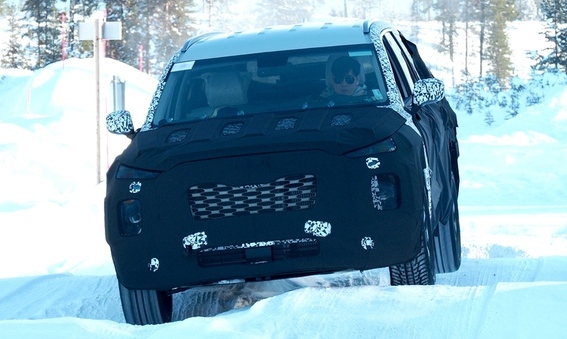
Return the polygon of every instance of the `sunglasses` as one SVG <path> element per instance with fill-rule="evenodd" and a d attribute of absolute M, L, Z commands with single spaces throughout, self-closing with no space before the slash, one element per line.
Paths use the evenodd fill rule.
<path fill-rule="evenodd" d="M 337 84 L 341 84 L 344 80 L 349 85 L 354 83 L 356 79 L 355 77 L 351 75 L 347 75 L 346 77 L 336 76 L 333 79 L 333 81 Z"/>

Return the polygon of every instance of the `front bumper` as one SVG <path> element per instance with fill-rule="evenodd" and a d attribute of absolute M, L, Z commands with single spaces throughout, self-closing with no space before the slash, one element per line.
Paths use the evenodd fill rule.
<path fill-rule="evenodd" d="M 119 164 L 115 162 L 109 171 L 105 210 L 106 236 L 111 249 L 118 278 L 123 285 L 131 289 L 169 290 L 234 279 L 257 280 L 332 272 L 350 269 L 363 270 L 387 266 L 407 261 L 418 253 L 426 203 L 422 139 L 405 124 L 392 137 L 398 147 L 395 151 L 362 157 L 335 155 L 316 150 L 308 150 L 238 156 L 182 163 L 152 179 L 116 179 L 115 173 Z M 289 185 L 305 190 L 291 196 L 269 199 L 262 207 L 262 200 L 253 208 L 246 210 L 251 201 L 258 198 L 263 188 L 283 178 L 293 181 Z M 141 223 L 139 235 L 121 236 L 121 203 L 133 200 L 139 201 Z M 385 177 L 394 179 L 398 197 L 394 208 L 377 206 L 375 184 Z M 245 196 L 247 191 L 252 197 L 243 203 L 222 201 L 228 195 Z M 379 165 L 366 163 L 368 158 L 379 160 Z M 206 208 L 211 202 L 216 204 L 212 209 Z M 203 193 L 207 187 L 214 193 Z M 302 178 L 308 182 L 297 183 Z"/>

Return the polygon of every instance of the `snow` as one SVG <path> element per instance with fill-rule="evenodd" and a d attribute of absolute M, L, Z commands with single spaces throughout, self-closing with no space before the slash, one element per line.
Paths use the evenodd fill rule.
<path fill-rule="evenodd" d="M 179 321 L 163 325 L 134 326 L 124 323 L 110 252 L 104 238 L 103 213 L 104 183 L 96 184 L 94 85 L 93 60 L 70 59 L 34 72 L 0 69 L 0 219 L 0 338 L 168 338 L 185 337 L 230 338 L 563 338 L 567 330 L 564 313 L 567 301 L 567 92 L 563 86 L 551 87 L 544 102 L 522 110 L 517 117 L 487 127 L 480 116 L 459 113 L 460 163 L 462 184 L 460 192 L 463 262 L 459 272 L 438 275 L 436 286 L 391 287 L 387 269 L 342 273 L 276 281 L 196 288 L 174 296 L 174 318 Z M 133 112 L 136 126 L 140 127 L 156 84 L 155 80 L 117 61 L 105 59 L 103 65 L 104 115 L 111 111 L 108 85 L 115 74 L 126 82 L 126 107 Z M 127 143 L 128 139 L 103 133 L 105 167 Z M 524 54 L 518 50 L 517 68 L 525 70 Z M 526 25 L 526 31 L 517 30 L 517 34 L 531 34 L 532 25 Z M 516 36 L 511 41 L 523 41 Z"/>

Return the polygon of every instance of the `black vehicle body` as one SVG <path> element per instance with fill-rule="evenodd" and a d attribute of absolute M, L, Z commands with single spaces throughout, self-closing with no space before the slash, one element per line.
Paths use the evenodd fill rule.
<path fill-rule="evenodd" d="M 390 266 L 393 284 L 435 283 L 435 274 L 457 270 L 460 263 L 460 240 L 457 201 L 458 182 L 456 116 L 438 89 L 440 82 L 424 80 L 433 78 L 414 45 L 389 26 L 379 22 L 366 21 L 353 24 L 300 25 L 245 34 L 200 36 L 189 41 L 173 58 L 161 78 L 144 127 L 135 133 L 128 112 L 117 112 L 106 118 L 110 131 L 128 135 L 133 140 L 108 170 L 105 206 L 106 239 L 110 246 L 121 290 L 125 314 L 128 322 L 144 324 L 170 320 L 171 294 L 195 286 L 222 282 L 266 280 L 349 270 L 364 270 Z M 295 54 L 286 55 L 287 64 L 274 61 L 286 51 L 337 52 L 342 46 L 349 46 L 348 55 L 364 56 L 379 79 L 371 80 L 372 72 L 366 74 L 372 95 L 362 101 L 310 98 L 324 86 L 325 70 L 313 61 L 300 72 L 307 83 L 297 82 L 296 91 L 285 98 L 280 88 L 271 89 L 298 74 L 286 73 Z M 210 75 L 210 69 L 221 69 L 219 62 L 257 54 L 257 65 L 243 59 L 239 74 L 253 73 L 246 82 L 246 100 L 236 100 L 234 106 L 223 102 L 215 110 L 173 108 L 185 86 Z M 140 291 L 152 291 L 152 307 L 161 315 L 136 317 L 126 313 L 137 313 L 146 296 Z M 269 60 L 270 67 L 260 71 L 263 58 Z M 310 54 L 303 59 L 317 59 L 321 54 Z M 223 96 L 232 96 L 231 89 L 225 89 Z M 414 93 L 414 85 L 427 87 Z M 209 94 L 207 108 L 214 101 Z"/>

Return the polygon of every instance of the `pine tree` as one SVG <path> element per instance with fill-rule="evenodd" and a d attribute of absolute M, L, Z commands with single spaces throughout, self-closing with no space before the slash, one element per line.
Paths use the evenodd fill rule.
<path fill-rule="evenodd" d="M 513 77 L 510 82 L 511 83 L 510 94 L 510 103 L 507 110 L 509 114 L 509 117 L 513 117 L 517 116 L 521 108 L 521 95 L 526 89 L 525 85 L 521 79 L 517 77 Z"/>
<path fill-rule="evenodd" d="M 195 34 L 197 30 L 191 25 L 194 25 L 190 10 L 194 5 L 192 0 L 181 0 L 173 1 L 170 0 L 166 1 L 159 1 L 160 5 L 152 8 L 151 33 L 153 47 L 151 51 L 151 56 L 155 61 L 151 68 L 151 73 L 155 75 L 159 75 L 169 60 L 173 55 L 183 44 L 187 39 Z"/>
<path fill-rule="evenodd" d="M 9 16 L 8 11 L 9 13 L 9 10 L 8 5 L 7 5 L 5 0 L 0 0 L 0 17 L 1 17 L 5 15 Z"/>
<path fill-rule="evenodd" d="M 194 0 L 149 0 L 141 2 L 134 0 L 106 0 L 107 21 L 122 21 L 122 41 L 107 41 L 107 56 L 121 61 L 151 74 L 158 75 L 174 53 L 191 36 L 195 34 L 195 30 L 190 8 L 194 7 Z"/>
<path fill-rule="evenodd" d="M 27 31 L 24 35 L 30 38 L 34 43 L 32 48 L 35 61 L 34 69 L 41 68 L 56 61 L 61 60 L 61 40 L 60 17 L 55 5 L 55 0 L 25 0 L 22 10 L 25 14 L 25 18 L 30 22 L 27 25 Z"/>
<path fill-rule="evenodd" d="M 67 43 L 68 41 L 67 53 L 70 57 L 83 58 L 88 57 L 92 57 L 93 53 L 93 46 L 92 42 L 84 41 L 80 41 L 78 38 L 78 23 L 83 21 L 91 16 L 98 7 L 102 0 L 69 0 L 69 16 L 67 19 L 68 24 L 67 35 Z"/>
<path fill-rule="evenodd" d="M 485 76 L 485 72 L 483 68 L 485 61 L 488 61 L 491 67 L 490 71 L 497 76 L 497 78 L 506 82 L 512 71 L 510 57 L 511 53 L 506 32 L 507 22 L 517 18 L 517 13 L 515 9 L 515 0 L 464 0 L 463 3 L 464 8 L 463 17 L 466 26 L 465 33 L 467 39 L 466 44 L 467 51 L 466 58 L 468 58 L 468 36 L 472 30 L 469 24 L 471 22 L 478 22 L 479 26 L 478 36 L 479 44 L 478 55 L 479 59 L 479 70 L 478 77 L 481 78 Z M 467 66 L 465 71 L 469 71 Z"/>
<path fill-rule="evenodd" d="M 418 34 L 419 36 L 419 27 L 418 22 L 422 20 L 421 15 L 420 8 L 421 0 L 413 0 L 411 5 L 410 12 L 410 16 L 412 23 L 410 37 L 409 37 L 413 42 L 418 43 L 419 43 Z"/>
<path fill-rule="evenodd" d="M 542 14 L 544 15 L 547 25 L 547 30 L 544 34 L 546 39 L 552 44 L 552 47 L 546 50 L 551 51 L 545 56 L 541 56 L 537 66 L 538 68 L 543 69 L 551 67 L 567 72 L 567 0 L 542 0 L 541 5 Z"/>
<path fill-rule="evenodd" d="M 22 32 L 22 22 L 21 13 L 16 5 L 7 5 L 4 12 L 7 18 L 9 39 L 5 46 L 2 47 L 2 53 L 0 63 L 0 68 L 6 68 L 29 69 L 29 63 L 25 57 L 25 46 L 23 46 L 21 42 Z"/>
<path fill-rule="evenodd" d="M 457 35 L 456 26 L 456 22 L 459 11 L 459 3 L 451 0 L 438 0 L 434 7 L 439 13 L 436 19 L 442 22 L 442 38 L 441 45 L 449 54 L 451 61 L 453 61 L 455 46 L 455 39 Z"/>
<path fill-rule="evenodd" d="M 456 45 L 457 29 L 457 21 L 459 10 L 459 2 L 448 0 L 438 0 L 433 7 L 438 12 L 436 19 L 441 22 L 442 28 L 441 33 L 441 40 L 439 45 L 440 51 L 448 52 L 451 62 L 451 66 L 453 82 L 454 84 L 454 67 L 453 63 Z"/>
<path fill-rule="evenodd" d="M 206 12 L 207 18 L 207 22 L 206 24 L 209 30 L 216 31 L 223 31 L 230 30 L 229 26 L 231 21 L 230 18 L 229 4 L 230 4 L 229 0 L 205 0 L 206 5 L 204 9 Z"/>
<path fill-rule="evenodd" d="M 489 4 L 489 0 L 478 0 L 478 5 L 480 17 L 479 48 L 479 77 L 483 77 L 483 68 L 484 56 L 485 52 L 484 47 L 486 35 L 485 36 L 487 20 L 487 15 Z"/>
<path fill-rule="evenodd" d="M 465 42 L 464 65 L 464 69 L 463 73 L 468 79 L 470 72 L 468 67 L 469 61 L 468 62 L 469 53 L 469 39 L 470 35 L 475 33 L 471 26 L 471 21 L 473 21 L 473 17 L 474 9 L 470 9 L 471 0 L 463 0 L 462 5 L 463 5 L 462 18 L 465 24 L 465 29 L 464 33 L 465 37 Z"/>
<path fill-rule="evenodd" d="M 377 5 L 375 0 L 356 0 L 352 1 L 352 8 L 350 11 L 351 17 L 354 17 L 364 19 L 368 18 L 371 14 L 372 11 Z"/>
<path fill-rule="evenodd" d="M 489 111 L 486 111 L 485 116 L 484 122 L 489 126 L 491 126 L 495 121 L 493 114 Z"/>
<path fill-rule="evenodd" d="M 534 20 L 539 19 L 540 13 L 539 11 L 541 0 L 516 0 L 516 6 L 518 13 L 518 20 Z"/>
<path fill-rule="evenodd" d="M 488 26 L 489 29 L 488 40 L 487 56 L 491 66 L 491 72 L 498 80 L 501 85 L 507 84 L 513 70 L 512 63 L 510 58 L 511 52 L 506 31 L 508 21 L 514 20 L 517 16 L 515 5 L 513 0 L 491 0 L 489 12 L 490 18 Z"/>
<path fill-rule="evenodd" d="M 312 0 L 261 0 L 257 12 L 258 14 L 256 22 L 261 26 L 267 26 L 292 24 L 309 21 L 313 13 L 314 8 Z"/>
<path fill-rule="evenodd" d="M 422 14 L 426 14 L 424 19 L 428 21 L 431 21 L 434 7 L 435 0 L 420 0 L 420 7 L 419 9 Z"/>
<path fill-rule="evenodd" d="M 107 41 L 106 55 L 112 58 L 138 68 L 140 65 L 142 70 L 146 71 L 148 65 L 139 59 L 140 52 L 148 54 L 149 39 L 148 32 L 144 30 L 143 20 L 145 14 L 142 9 L 135 0 L 106 0 L 107 21 L 120 21 L 122 24 L 122 40 L 115 40 Z"/>

